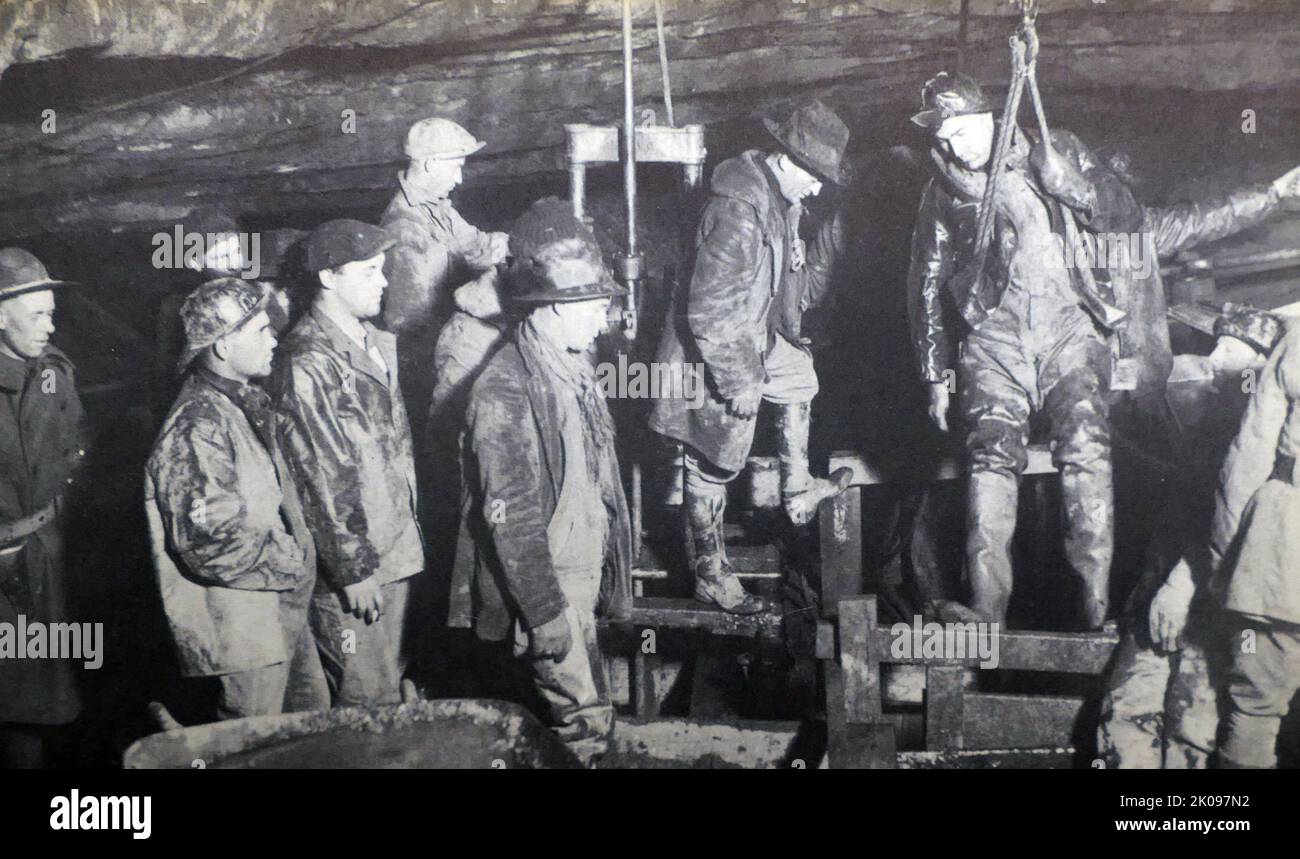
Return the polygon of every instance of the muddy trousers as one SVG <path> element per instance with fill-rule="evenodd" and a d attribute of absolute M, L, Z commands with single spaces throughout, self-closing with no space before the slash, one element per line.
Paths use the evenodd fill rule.
<path fill-rule="evenodd" d="M 1218 703 L 1209 654 L 1205 642 L 1188 643 L 1176 653 L 1163 654 L 1131 633 L 1124 636 L 1116 650 L 1102 703 L 1097 737 L 1099 758 L 1110 768 L 1139 769 L 1204 769 L 1214 749 L 1219 719 Z"/>
<path fill-rule="evenodd" d="M 345 609 L 341 592 L 322 585 L 313 596 L 311 624 L 334 706 L 338 707 L 401 703 L 400 683 L 406 666 L 404 634 L 412 578 L 408 578 L 382 585 L 383 612 L 376 622 L 368 624 Z"/>
<path fill-rule="evenodd" d="M 215 716 L 218 721 L 253 716 L 326 709 L 329 705 L 329 691 L 326 678 L 311 630 L 305 621 L 290 652 L 290 659 L 270 666 L 222 675 L 217 678 L 220 686 Z"/>
<path fill-rule="evenodd" d="M 1234 624 L 1227 642 L 1232 660 L 1228 678 L 1228 706 L 1220 752 L 1221 764 L 1231 767 L 1270 768 L 1277 766 L 1276 745 L 1283 717 L 1287 714 L 1292 699 L 1300 689 L 1300 625 L 1270 622 L 1233 614 Z"/>
<path fill-rule="evenodd" d="M 528 634 L 517 624 L 515 639 L 515 655 L 527 658 L 534 686 L 548 707 L 555 732 L 582 761 L 588 762 L 607 751 L 614 724 L 614 715 L 606 666 L 597 641 L 597 624 L 594 614 L 599 593 L 601 569 L 559 569 L 555 572 L 568 606 L 564 609 L 572 644 L 566 656 L 560 661 L 528 655 Z"/>
<path fill-rule="evenodd" d="M 1084 586 L 1084 623 L 1091 629 L 1103 623 L 1108 601 L 1108 580 L 1113 551 L 1113 495 L 1107 401 L 1110 354 L 1106 344 L 1087 318 L 1060 331 L 1045 348 L 1028 349 L 1023 338 L 997 330 L 976 329 L 963 343 L 960 364 L 961 405 L 967 428 L 968 507 L 966 560 L 974 610 L 990 621 L 1004 622 L 1012 590 L 1010 547 L 1016 524 L 1019 479 L 1026 466 L 1030 416 L 1037 411 L 1049 420 L 1053 462 L 1060 471 L 1066 559 Z"/>

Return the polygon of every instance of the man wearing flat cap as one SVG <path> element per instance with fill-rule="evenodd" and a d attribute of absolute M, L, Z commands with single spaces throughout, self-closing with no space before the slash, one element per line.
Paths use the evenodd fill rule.
<path fill-rule="evenodd" d="M 68 284 L 51 278 L 41 261 L 19 247 L 0 250 L 0 623 L 17 625 L 19 618 L 48 624 L 68 622 L 63 535 L 64 496 L 85 456 L 87 433 L 71 360 L 49 341 L 54 330 L 55 290 Z M 0 768 L 45 766 L 48 746 L 58 727 L 74 721 L 82 707 L 75 672 L 78 663 L 66 659 L 0 658 Z"/>
<path fill-rule="evenodd" d="M 804 311 L 825 296 L 835 252 L 842 241 L 838 218 L 828 218 L 809 249 L 798 236 L 804 200 L 819 193 L 824 182 L 841 183 L 841 164 L 850 131 L 822 102 L 814 101 L 796 110 L 784 124 L 765 119 L 770 144 L 719 164 L 711 177 L 711 194 L 698 227 L 693 274 L 681 295 L 677 296 L 660 344 L 658 361 L 688 369 L 702 363 L 710 396 L 702 405 L 684 398 L 657 399 L 649 423 L 655 431 L 685 444 L 686 544 L 696 580 L 695 597 L 735 613 L 753 614 L 765 608 L 762 600 L 745 592 L 726 558 L 722 525 L 728 485 L 745 465 L 752 444 L 760 400 L 777 405 L 782 506 L 796 526 L 810 522 L 821 500 L 844 490 L 852 473 L 842 468 L 828 480 L 810 476 L 808 458 L 811 401 L 819 389 L 812 357 L 800 330 Z"/>
<path fill-rule="evenodd" d="M 477 279 L 487 281 L 484 287 L 490 289 L 496 274 L 495 266 L 506 258 L 507 238 L 504 233 L 486 232 L 468 223 L 455 208 L 449 196 L 461 182 L 465 160 L 486 145 L 452 120 L 435 117 L 418 121 L 409 129 L 403 149 L 410 162 L 398 178 L 399 188 L 379 221 L 395 242 L 385 261 L 385 274 L 390 284 L 383 315 L 385 327 L 397 336 L 407 402 L 412 407 L 417 439 L 423 442 L 423 428 L 433 386 L 433 354 L 438 333 L 454 309 L 452 294 L 460 287 Z"/>
<path fill-rule="evenodd" d="M 596 638 L 596 616 L 626 620 L 631 610 L 631 527 L 615 448 L 614 425 L 586 351 L 608 324 L 609 299 L 626 293 L 607 273 L 593 235 L 567 208 L 542 201 L 519 220 L 532 236 L 528 255 L 513 260 L 510 276 L 511 298 L 525 317 L 489 361 L 471 390 L 462 452 L 466 492 L 451 595 L 450 626 L 472 629 L 484 641 L 504 641 L 513 635 L 515 654 L 527 659 L 534 684 L 547 705 L 557 733 L 580 758 L 588 761 L 605 752 L 614 723 L 607 676 Z"/>
<path fill-rule="evenodd" d="M 328 707 L 328 691 L 307 618 L 316 578 L 316 556 L 296 487 L 280 449 L 270 396 L 254 382 L 269 375 L 277 341 L 267 310 L 267 297 L 257 283 L 225 276 L 200 285 L 180 307 L 186 342 L 177 368 L 184 378 L 182 389 L 166 420 L 147 463 L 145 495 L 152 551 L 163 604 L 184 678 L 217 678 L 219 693 L 213 718 L 218 720 Z"/>
<path fill-rule="evenodd" d="M 411 578 L 424 569 L 423 539 L 416 519 L 417 497 L 410 428 L 400 387 L 395 337 L 370 323 L 379 314 L 387 282 L 384 276 L 385 254 L 394 243 L 382 228 L 346 218 L 321 225 L 307 238 L 306 265 L 320 283 L 311 307 L 286 338 L 278 358 L 272 385 L 282 415 L 281 442 L 303 492 L 308 524 L 315 539 L 322 581 L 313 600 L 312 622 L 335 706 L 392 703 L 400 700 L 400 683 L 405 663 L 403 635 Z"/>

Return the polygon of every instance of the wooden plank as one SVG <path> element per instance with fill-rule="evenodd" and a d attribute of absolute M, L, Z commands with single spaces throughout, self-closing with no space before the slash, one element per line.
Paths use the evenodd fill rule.
<path fill-rule="evenodd" d="M 645 653 L 639 646 L 634 652 L 632 663 L 632 675 L 631 682 L 635 713 L 638 718 L 647 719 L 659 716 L 659 703 L 654 676 L 654 669 L 660 659 L 657 655 Z"/>
<path fill-rule="evenodd" d="M 728 545 L 727 554 L 733 570 L 739 577 L 749 579 L 778 579 L 782 577 L 779 549 L 774 545 Z M 632 573 L 634 580 L 661 580 L 669 578 L 669 572 L 657 566 L 634 567 Z"/>
<path fill-rule="evenodd" d="M 838 609 L 840 599 L 860 592 L 862 574 L 861 491 L 858 486 L 852 486 L 840 494 L 822 502 L 819 509 L 820 552 L 821 558 L 821 607 L 823 616 L 833 617 Z"/>
<path fill-rule="evenodd" d="M 639 628 L 664 628 L 697 630 L 719 635 L 746 637 L 779 636 L 781 632 L 781 620 L 778 614 L 770 612 L 747 616 L 734 615 L 694 599 L 645 597 L 634 599 L 631 619 L 618 625 Z"/>
<path fill-rule="evenodd" d="M 959 479 L 963 477 L 962 463 L 958 459 L 949 457 L 937 459 L 915 460 L 901 459 L 884 462 L 870 462 L 860 455 L 846 452 L 836 452 L 830 459 L 830 471 L 843 467 L 853 468 L 853 485 L 858 486 L 868 486 L 895 483 L 928 483 Z M 1044 444 L 1029 445 L 1028 460 L 1024 475 L 1052 474 L 1057 471 L 1051 460 L 1050 449 Z"/>
<path fill-rule="evenodd" d="M 964 668 L 958 665 L 930 664 L 926 669 L 925 718 L 925 746 L 928 751 L 963 749 Z"/>
<path fill-rule="evenodd" d="M 998 632 L 996 669 L 1046 671 L 1082 674 L 1099 674 L 1105 669 L 1118 642 L 1118 634 L 1109 632 L 1089 633 L 1064 633 L 1015 630 Z M 963 659 L 928 659 L 916 654 L 894 657 L 890 646 L 896 638 L 890 629 L 877 628 L 875 649 L 881 656 L 881 661 L 893 664 L 924 664 L 945 663 L 977 667 L 981 663 L 977 654 Z"/>
<path fill-rule="evenodd" d="M 881 712 L 880 679 L 879 673 L 881 659 L 876 647 L 876 599 L 874 595 L 844 598 L 839 604 L 840 644 L 840 664 L 843 670 L 843 677 L 846 719 L 849 724 L 872 723 L 880 720 Z"/>
<path fill-rule="evenodd" d="M 1051 748 L 1069 745 L 1085 702 L 1082 698 L 1044 695 L 1000 695 L 971 693 L 964 696 L 963 733 L 964 749 Z"/>

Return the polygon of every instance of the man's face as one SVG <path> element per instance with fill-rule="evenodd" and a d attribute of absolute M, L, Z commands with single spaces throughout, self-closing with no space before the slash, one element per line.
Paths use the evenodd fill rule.
<path fill-rule="evenodd" d="M 55 299 L 51 289 L 23 294 L 0 302 L 0 350 L 21 360 L 34 359 L 43 353 L 55 328 L 54 321 Z"/>
<path fill-rule="evenodd" d="M 466 158 L 454 158 L 450 159 L 424 159 L 423 164 L 423 187 L 432 196 L 439 199 L 448 197 L 454 189 L 460 185 L 463 180 L 463 168 L 466 162 Z"/>
<path fill-rule="evenodd" d="M 991 156 L 994 142 L 994 124 L 991 112 L 950 117 L 934 133 L 936 147 L 950 160 L 955 161 L 968 170 L 981 170 L 986 166 Z"/>
<path fill-rule="evenodd" d="M 589 348 L 599 335 L 604 332 L 608 324 L 608 310 L 611 303 L 609 297 L 583 301 L 565 302 L 552 305 L 553 311 L 560 319 L 560 331 L 564 348 L 574 352 L 582 352 Z"/>
<path fill-rule="evenodd" d="M 786 155 L 782 155 L 778 162 L 777 179 L 783 196 L 791 203 L 798 203 L 808 198 L 816 196 L 822 190 L 822 182 L 812 173 L 801 167 Z"/>
<path fill-rule="evenodd" d="M 381 310 L 383 293 L 388 283 L 383 273 L 385 254 L 381 253 L 369 259 L 349 262 L 335 269 L 322 272 L 322 283 L 333 291 L 346 309 L 359 319 L 368 319 L 378 315 Z"/>
<path fill-rule="evenodd" d="M 233 371 L 243 378 L 250 379 L 265 377 L 271 373 L 273 356 L 277 341 L 266 311 L 259 311 L 237 330 L 221 338 L 224 344 L 223 354 Z"/>

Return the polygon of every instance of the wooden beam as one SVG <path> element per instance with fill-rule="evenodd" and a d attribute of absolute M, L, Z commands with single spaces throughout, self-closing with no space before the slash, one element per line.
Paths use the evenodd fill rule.
<path fill-rule="evenodd" d="M 963 748 L 964 724 L 964 685 L 965 671 L 961 666 L 940 664 L 929 664 L 926 670 L 927 683 L 925 697 L 925 746 L 927 750 L 950 750 Z"/>
<path fill-rule="evenodd" d="M 964 705 L 962 737 L 966 749 L 1048 748 L 1068 745 L 1085 704 L 1083 699 L 1075 697 L 1036 695 L 999 695 L 971 693 L 964 696 Z"/>
<path fill-rule="evenodd" d="M 634 599 L 631 619 L 616 625 L 637 628 L 695 630 L 717 635 L 753 638 L 764 637 L 779 637 L 781 633 L 781 618 L 777 613 L 768 612 L 746 616 L 734 615 L 693 599 L 648 597 Z"/>
<path fill-rule="evenodd" d="M 893 483 L 928 483 L 959 479 L 964 476 L 961 461 L 951 457 L 922 460 L 899 459 L 876 463 L 870 462 L 860 455 L 840 450 L 830 457 L 830 471 L 843 467 L 852 468 L 854 473 L 853 483 L 857 486 L 869 486 Z M 1050 450 L 1045 444 L 1029 445 L 1027 466 L 1023 474 L 1027 476 L 1056 473 L 1057 469 L 1052 462 Z"/>
<path fill-rule="evenodd" d="M 1025 631 L 999 631 L 997 639 L 997 669 L 1044 671 L 1081 674 L 1099 674 L 1105 669 L 1119 640 L 1118 634 L 1112 632 L 1076 633 Z M 975 667 L 981 663 L 978 655 L 957 659 L 926 658 L 918 654 L 894 656 L 891 646 L 896 636 L 888 629 L 878 628 L 875 632 L 877 653 L 881 654 L 881 661 L 893 664 L 931 664 L 942 663 Z M 846 634 L 841 620 L 840 638 Z"/>
<path fill-rule="evenodd" d="M 824 617 L 835 617 L 841 598 L 860 593 L 862 570 L 861 491 L 858 486 L 851 486 L 843 492 L 822 502 L 819 508 L 819 522 L 821 562 L 821 610 Z"/>

